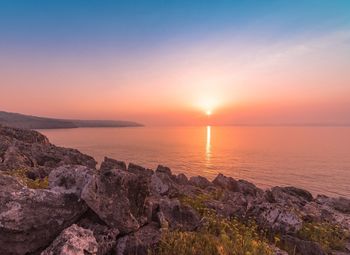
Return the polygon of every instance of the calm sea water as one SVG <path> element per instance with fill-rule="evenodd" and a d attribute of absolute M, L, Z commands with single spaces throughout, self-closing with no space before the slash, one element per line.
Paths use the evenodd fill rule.
<path fill-rule="evenodd" d="M 75 148 L 94 157 L 99 162 L 106 156 L 125 161 L 136 163 L 154 169 L 159 163 L 168 166 L 176 173 L 184 173 L 189 176 L 202 175 L 212 180 L 219 173 L 239 179 L 246 179 L 263 188 L 279 185 L 281 186 L 290 185 L 307 189 L 316 194 L 324 194 L 332 196 L 343 196 L 350 197 L 350 127 L 223 127 L 153 127 L 131 128 L 90 128 L 47 130 L 39 130 L 44 134 L 56 145 Z"/>

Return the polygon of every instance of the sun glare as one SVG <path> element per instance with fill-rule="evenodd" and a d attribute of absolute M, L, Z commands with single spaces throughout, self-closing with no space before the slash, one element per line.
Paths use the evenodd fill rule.
<path fill-rule="evenodd" d="M 212 111 L 211 110 L 207 110 L 206 113 L 207 117 L 208 116 L 212 115 Z"/>

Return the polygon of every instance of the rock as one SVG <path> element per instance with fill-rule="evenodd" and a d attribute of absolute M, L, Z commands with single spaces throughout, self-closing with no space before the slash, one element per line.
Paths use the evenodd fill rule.
<path fill-rule="evenodd" d="M 166 219 L 165 214 L 164 216 L 163 212 L 159 211 L 161 212 L 157 212 L 156 217 L 157 215 L 157 222 L 158 222 L 161 229 L 167 229 L 165 230 L 169 229 L 169 223 Z"/>
<path fill-rule="evenodd" d="M 295 233 L 301 229 L 303 221 L 301 217 L 298 213 L 287 208 L 284 208 L 278 205 L 266 203 L 256 205 L 248 212 L 248 216 L 255 218 L 260 226 L 266 229 L 270 229 L 274 232 L 281 233 Z"/>
<path fill-rule="evenodd" d="M 156 171 L 151 177 L 150 188 L 151 186 L 151 193 L 154 195 L 160 195 L 162 196 L 166 195 L 170 197 L 176 197 L 179 193 L 180 187 L 178 183 L 177 184 L 176 179 L 174 176 L 170 175 L 166 172 L 164 172 Z"/>
<path fill-rule="evenodd" d="M 330 204 L 331 207 L 338 211 L 343 213 L 350 214 L 350 199 L 344 198 L 345 197 L 341 197 L 337 198 L 332 198 Z"/>
<path fill-rule="evenodd" d="M 289 255 L 288 252 L 287 252 L 283 250 L 282 250 L 274 245 L 271 245 L 271 248 L 274 255 Z"/>
<path fill-rule="evenodd" d="M 234 192 L 228 190 L 224 190 L 219 200 L 209 200 L 205 202 L 205 206 L 206 205 L 210 208 L 215 210 L 219 215 L 226 217 L 243 217 L 246 215 L 247 207 L 248 203 L 246 198 L 242 193 Z"/>
<path fill-rule="evenodd" d="M 64 229 L 76 221 L 87 209 L 86 205 L 74 194 L 59 193 L 54 191 L 37 189 L 33 190 L 21 185 L 13 178 L 0 173 L 0 254 L 24 254 L 37 251 L 45 247 Z"/>
<path fill-rule="evenodd" d="M 233 192 L 239 192 L 240 190 L 238 186 L 238 182 L 231 177 L 227 177 L 220 173 L 213 181 L 212 183 L 217 186 L 223 188 L 221 189 L 225 189 L 229 190 Z"/>
<path fill-rule="evenodd" d="M 90 181 L 84 188 L 82 192 L 82 198 L 93 211 L 108 225 L 118 229 L 123 233 L 128 233 L 137 230 L 140 226 L 140 221 L 144 211 L 145 200 L 149 193 L 149 185 L 145 179 L 127 171 L 117 169 L 113 169 L 102 173 L 93 177 Z"/>
<path fill-rule="evenodd" d="M 265 197 L 268 196 L 268 200 L 273 203 L 275 203 L 299 210 L 305 206 L 305 205 L 311 201 L 307 200 L 311 198 L 307 195 L 306 190 L 304 194 L 302 190 L 292 187 L 286 187 L 288 188 L 280 187 L 273 187 L 270 191 L 266 191 L 265 193 Z M 299 190 L 300 192 L 299 194 L 295 193 L 298 192 L 295 190 Z"/>
<path fill-rule="evenodd" d="M 23 169 L 30 167 L 34 167 L 34 163 L 29 157 L 25 155 L 17 148 L 15 144 L 11 144 L 13 145 L 9 145 L 7 149 L 3 155 L 3 159 L 2 164 L 3 165 L 2 170 Z"/>
<path fill-rule="evenodd" d="M 145 255 L 149 254 L 149 250 L 153 249 L 159 242 L 161 237 L 161 233 L 158 227 L 154 224 L 150 224 L 141 228 L 136 232 L 132 234 L 127 235 L 118 239 L 116 248 L 115 255 Z"/>
<path fill-rule="evenodd" d="M 138 175 L 142 176 L 149 177 L 153 174 L 153 171 L 151 169 L 147 169 L 145 168 L 132 163 L 129 163 L 128 167 L 128 171 L 134 174 L 140 176 Z"/>
<path fill-rule="evenodd" d="M 195 176 L 197 177 L 191 177 L 189 181 L 190 184 L 200 188 L 204 189 L 212 185 L 213 184 L 204 177 L 200 176 Z"/>
<path fill-rule="evenodd" d="M 310 255 L 326 255 L 326 254 L 318 244 L 314 242 L 310 241 L 302 240 L 296 237 L 294 237 L 290 235 L 283 235 L 281 239 L 281 243 L 285 250 L 287 250 L 291 252 L 291 254 Z"/>
<path fill-rule="evenodd" d="M 4 196 L 12 192 L 19 191 L 24 187 L 18 180 L 11 176 L 0 172 L 0 195 L 2 195 L 2 199 L 3 199 L 7 198 Z"/>
<path fill-rule="evenodd" d="M 313 199 L 313 197 L 311 193 L 303 189 L 292 187 L 285 187 L 281 188 L 283 191 L 293 196 L 296 196 L 309 202 L 311 202 Z"/>
<path fill-rule="evenodd" d="M 21 141 L 27 143 L 38 143 L 43 145 L 47 145 L 49 144 L 49 140 L 43 135 L 36 131 L 30 130 L 21 129 L 2 126 L 0 124 L 0 136 L 9 138 L 12 140 L 16 140 Z"/>
<path fill-rule="evenodd" d="M 92 231 L 98 245 L 97 255 L 102 255 L 109 254 L 116 245 L 117 239 L 118 233 L 119 235 L 119 230 L 115 228 L 111 228 L 109 227 L 103 222 L 99 219 L 97 215 L 90 210 L 86 213 L 86 214 L 83 219 L 82 219 L 77 223 L 79 226 Z"/>
<path fill-rule="evenodd" d="M 68 149 L 55 146 L 49 143 L 48 139 L 41 134 L 35 131 L 0 126 L 0 170 L 5 171 L 9 171 L 21 169 L 31 170 L 36 175 L 40 177 L 48 176 L 49 172 L 54 168 L 67 164 L 72 165 L 83 165 L 91 168 L 95 168 L 96 162 L 92 157 L 85 155 L 74 149 Z"/>
<path fill-rule="evenodd" d="M 271 194 L 272 198 L 275 202 L 283 204 L 294 205 L 298 207 L 302 207 L 303 206 L 307 203 L 312 201 L 313 199 L 312 195 L 308 191 L 301 189 L 293 187 L 273 187 L 271 190 Z"/>
<path fill-rule="evenodd" d="M 111 158 L 105 157 L 103 162 L 101 163 L 100 170 L 101 171 L 107 170 L 118 169 L 126 171 L 127 170 L 125 162 L 116 160 Z"/>
<path fill-rule="evenodd" d="M 263 194 L 263 191 L 255 186 L 253 183 L 243 180 L 239 180 L 237 183 L 239 191 L 245 195 L 250 195 L 255 197 L 256 196 L 259 194 Z"/>
<path fill-rule="evenodd" d="M 156 173 L 162 173 L 166 174 L 170 176 L 172 176 L 172 174 L 170 168 L 160 165 L 159 164 L 156 170 Z"/>
<path fill-rule="evenodd" d="M 95 172 L 94 170 L 85 166 L 72 166 L 66 165 L 53 169 L 49 175 L 49 185 L 50 189 L 60 192 L 73 193 L 80 197 L 82 191 L 85 186 L 91 179 Z"/>
<path fill-rule="evenodd" d="M 187 177 L 185 176 L 187 175 L 181 174 L 180 174 L 176 176 L 176 180 L 178 184 L 184 185 L 188 185 L 189 183 L 189 181 Z"/>
<path fill-rule="evenodd" d="M 97 242 L 91 230 L 85 229 L 74 224 L 63 231 L 46 250 L 41 253 L 41 255 L 84 255 L 88 254 L 95 255 L 97 254 L 98 246 Z"/>
<path fill-rule="evenodd" d="M 167 194 L 169 191 L 169 185 L 168 185 L 171 180 L 167 181 L 163 181 L 156 173 L 152 175 L 151 180 L 151 189 L 153 194 L 158 194 L 162 196 Z"/>
<path fill-rule="evenodd" d="M 168 224 L 171 229 L 178 229 L 186 231 L 192 231 L 199 227 L 200 223 L 200 217 L 196 211 L 190 207 L 186 205 L 181 204 L 178 199 L 174 199 L 162 198 L 159 202 L 159 207 L 158 212 L 162 212 L 162 221 L 166 220 Z M 160 226 L 163 222 L 159 222 Z M 159 219 L 159 214 L 157 216 Z"/>

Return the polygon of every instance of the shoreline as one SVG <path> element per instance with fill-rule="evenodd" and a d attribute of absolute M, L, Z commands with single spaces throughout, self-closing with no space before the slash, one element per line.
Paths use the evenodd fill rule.
<path fill-rule="evenodd" d="M 155 170 L 132 164 L 105 157 L 98 170 L 95 159 L 76 150 L 55 146 L 43 135 L 36 131 L 19 129 L 0 126 L 0 201 L 2 205 L 0 209 L 0 254 L 36 254 L 93 254 L 100 255 L 115 254 L 119 255 L 178 254 L 214 254 L 245 250 L 253 255 L 272 254 L 284 255 L 288 254 L 346 254 L 350 254 L 350 198 L 334 198 L 321 195 L 315 197 L 306 190 L 293 187 L 273 187 L 264 191 L 246 180 L 238 180 L 220 174 L 212 181 L 200 176 L 193 176 L 189 178 L 183 174 L 173 174 L 169 167 L 159 165 Z M 242 243 L 240 239 L 247 240 Z"/>

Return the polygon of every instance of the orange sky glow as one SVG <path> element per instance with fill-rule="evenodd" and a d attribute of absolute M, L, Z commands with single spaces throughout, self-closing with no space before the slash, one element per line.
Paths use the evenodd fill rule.
<path fill-rule="evenodd" d="M 43 116 L 62 118 L 97 119 L 121 119 L 137 121 L 149 125 L 201 125 L 209 122 L 215 125 L 249 124 L 253 125 L 278 124 L 350 124 L 350 26 L 338 25 L 317 33 L 300 32 L 297 36 L 284 36 L 269 30 L 260 33 L 259 23 L 252 23 L 237 31 L 226 24 L 215 32 L 211 31 L 191 38 L 174 34 L 167 35 L 162 43 L 153 47 L 151 43 L 125 52 L 110 45 L 101 47 L 86 45 L 79 41 L 80 48 L 74 52 L 73 43 L 57 50 L 41 41 L 41 46 L 25 44 L 18 46 L 0 44 L 0 52 L 2 56 L 0 60 L 0 110 Z"/>

